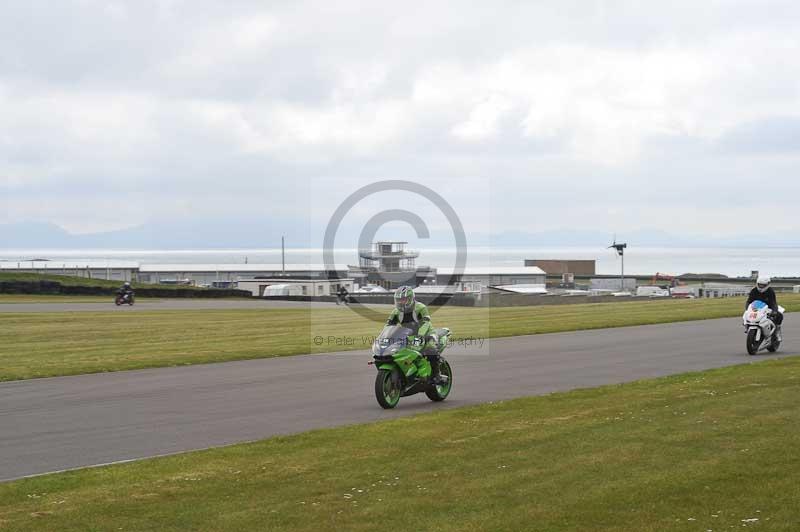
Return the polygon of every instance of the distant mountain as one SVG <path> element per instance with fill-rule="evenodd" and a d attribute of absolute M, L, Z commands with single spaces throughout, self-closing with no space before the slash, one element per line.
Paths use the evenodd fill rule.
<path fill-rule="evenodd" d="M 717 237 L 705 237 L 694 235 L 676 235 L 658 230 L 643 230 L 617 234 L 600 231 L 559 230 L 533 233 L 517 232 L 504 232 L 489 236 L 470 237 L 470 244 L 512 248 L 519 247 L 609 247 L 616 236 L 616 241 L 628 243 L 631 247 L 680 248 L 711 247 L 729 248 L 750 247 L 756 248 L 773 247 L 800 247 L 800 237 L 774 237 L 766 239 L 762 236 L 749 236 L 721 238 Z"/>
<path fill-rule="evenodd" d="M 268 222 L 249 219 L 223 222 L 187 220 L 151 223 L 132 228 L 107 232 L 74 235 L 53 224 L 29 223 L 19 223 L 8 225 L 0 225 L 0 249 L 179 249 L 252 248 L 279 247 L 283 234 L 293 247 L 307 247 L 311 241 L 307 226 L 292 223 L 288 227 Z"/>
<path fill-rule="evenodd" d="M 290 222 L 258 218 L 240 218 L 220 220 L 187 220 L 153 222 L 129 229 L 89 234 L 74 235 L 51 223 L 26 222 L 0 225 L 0 249 L 164 249 L 279 248 L 282 234 L 286 236 L 287 246 L 293 248 L 321 247 L 325 226 L 312 226 L 306 218 Z M 467 237 L 469 246 L 504 248 L 525 248 L 608 247 L 612 242 L 613 234 L 605 231 L 564 229 L 540 232 L 507 231 L 485 234 L 469 233 Z M 800 238 L 773 238 L 766 241 L 763 237 L 713 238 L 674 235 L 663 231 L 643 230 L 616 234 L 618 241 L 637 247 L 800 247 Z M 356 247 L 361 228 L 343 225 L 336 237 L 336 247 Z M 418 240 L 407 228 L 387 227 L 379 232 L 378 237 L 386 239 Z M 449 234 L 433 235 L 425 243 L 426 247 L 449 247 L 453 245 L 453 235 Z"/>

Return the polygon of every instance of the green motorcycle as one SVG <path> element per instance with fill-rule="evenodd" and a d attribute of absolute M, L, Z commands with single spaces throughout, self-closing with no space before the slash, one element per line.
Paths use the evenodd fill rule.
<path fill-rule="evenodd" d="M 387 325 L 372 345 L 373 361 L 369 364 L 374 364 L 378 371 L 375 382 L 375 393 L 378 403 L 385 409 L 394 408 L 402 397 L 424 392 L 430 400 L 438 402 L 446 399 L 452 388 L 452 370 L 449 364 L 441 355 L 448 344 L 451 331 L 446 328 L 436 329 L 434 333 L 438 340 L 437 346 L 440 357 L 440 373 L 446 383 L 439 385 L 430 384 L 431 365 L 427 358 L 421 354 L 425 339 L 415 336 L 414 330 L 398 325 Z"/>

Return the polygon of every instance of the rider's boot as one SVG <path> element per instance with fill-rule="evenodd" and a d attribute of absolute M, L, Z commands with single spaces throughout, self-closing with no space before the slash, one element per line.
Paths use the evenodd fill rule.
<path fill-rule="evenodd" d="M 438 354 L 430 357 L 429 360 L 430 360 L 432 373 L 430 381 L 432 385 L 442 385 L 447 384 L 447 377 L 440 374 L 440 357 Z"/>

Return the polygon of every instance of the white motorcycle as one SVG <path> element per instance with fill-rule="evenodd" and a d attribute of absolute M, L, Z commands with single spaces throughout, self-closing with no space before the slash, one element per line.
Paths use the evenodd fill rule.
<path fill-rule="evenodd" d="M 770 352 L 776 352 L 780 347 L 782 339 L 778 333 L 778 327 L 772 319 L 772 312 L 768 305 L 761 301 L 755 301 L 748 307 L 743 316 L 743 323 L 747 337 L 746 345 L 749 355 L 755 355 L 759 352 L 765 349 Z M 779 313 L 784 314 L 785 310 L 783 307 L 779 307 Z"/>

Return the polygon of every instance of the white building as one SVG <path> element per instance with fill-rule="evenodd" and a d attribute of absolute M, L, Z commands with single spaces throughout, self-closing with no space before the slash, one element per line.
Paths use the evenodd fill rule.
<path fill-rule="evenodd" d="M 344 265 L 334 265 L 334 270 L 327 270 L 323 264 L 287 264 L 283 266 L 279 264 L 236 264 L 223 263 L 219 264 L 142 264 L 139 268 L 139 281 L 145 283 L 158 283 L 166 281 L 171 282 L 188 280 L 194 284 L 210 286 L 217 282 L 232 282 L 259 277 L 270 278 L 288 277 L 318 279 L 347 277 L 348 267 Z"/>
<path fill-rule="evenodd" d="M 532 266 L 520 266 L 518 267 L 465 267 L 463 271 L 459 272 L 454 268 L 436 268 L 436 274 L 437 284 L 447 284 L 455 276 L 452 282 L 465 284 L 470 283 L 477 283 L 484 287 L 520 284 L 535 285 L 546 285 L 546 273 L 538 267 Z"/>
<path fill-rule="evenodd" d="M 533 284 L 517 283 L 519 284 L 501 285 L 495 285 L 490 288 L 498 291 L 519 294 L 527 294 L 544 295 L 548 293 L 545 284 Z"/>
<path fill-rule="evenodd" d="M 625 277 L 623 285 L 623 280 L 619 278 L 594 278 L 590 279 L 590 290 L 602 290 L 615 292 L 620 291 L 624 291 L 635 292 L 637 288 L 637 282 L 636 278 L 630 277 Z"/>
<path fill-rule="evenodd" d="M 335 295 L 342 286 L 349 292 L 354 292 L 354 279 L 308 279 L 274 278 L 272 279 L 240 279 L 237 284 L 238 289 L 251 292 L 254 297 L 287 296 L 314 296 L 314 297 Z"/>
<path fill-rule="evenodd" d="M 748 295 L 751 289 L 750 285 L 742 285 L 718 283 L 704 283 L 699 292 L 699 297 L 707 298 L 736 297 L 744 296 Z"/>

